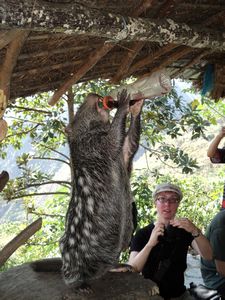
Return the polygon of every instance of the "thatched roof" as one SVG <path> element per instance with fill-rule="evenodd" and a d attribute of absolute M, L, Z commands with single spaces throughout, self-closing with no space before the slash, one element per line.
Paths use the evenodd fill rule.
<path fill-rule="evenodd" d="M 225 4 L 223 0 L 188 0 L 184 1 L 160 0 L 87 0 L 80 1 L 58 0 L 39 1 L 35 0 L 0 0 L 0 61 L 1 65 L 0 78 L 0 96 L 13 100 L 17 97 L 22 97 L 45 91 L 58 90 L 54 96 L 56 101 L 72 84 L 98 78 L 109 79 L 115 83 L 131 75 L 138 77 L 150 74 L 161 68 L 165 67 L 172 78 L 181 77 L 192 80 L 197 86 L 201 87 L 204 73 L 207 65 L 212 63 L 216 80 L 211 94 L 216 98 L 225 96 L 225 76 L 223 71 L 225 67 Z"/>

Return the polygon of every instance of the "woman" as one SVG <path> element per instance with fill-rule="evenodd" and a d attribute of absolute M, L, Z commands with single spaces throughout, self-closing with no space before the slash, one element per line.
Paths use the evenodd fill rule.
<path fill-rule="evenodd" d="M 190 245 L 205 259 L 212 259 L 212 251 L 209 242 L 197 227 L 187 218 L 175 218 L 178 207 L 183 196 L 179 187 L 169 183 L 164 183 L 157 186 L 153 193 L 153 197 L 157 212 L 157 217 L 155 222 L 150 224 L 137 232 L 131 244 L 131 251 L 128 263 L 138 272 L 142 272 L 143 276 L 152 280 L 158 284 L 161 296 L 165 299 L 193 299 L 188 292 L 184 284 L 184 272 L 186 268 L 187 251 Z"/>

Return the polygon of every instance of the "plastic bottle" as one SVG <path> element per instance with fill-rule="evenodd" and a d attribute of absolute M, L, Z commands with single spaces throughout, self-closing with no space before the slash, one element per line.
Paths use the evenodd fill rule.
<path fill-rule="evenodd" d="M 116 99 L 117 95 L 117 93 L 123 91 L 121 90 L 126 89 L 128 93 L 131 97 L 131 99 L 134 99 L 136 95 L 140 95 L 141 94 L 143 98 L 141 99 L 150 99 L 157 96 L 161 96 L 171 91 L 172 86 L 171 84 L 171 80 L 166 71 L 164 70 L 160 70 L 147 77 L 143 77 L 143 78 L 137 80 L 133 83 L 119 87 L 119 89 L 113 90 L 110 94 L 110 96 L 114 99 Z"/>
<path fill-rule="evenodd" d="M 109 96 L 104 97 L 99 100 L 99 107 L 103 107 L 105 109 L 112 109 L 118 107 L 118 103 L 115 99 L 117 98 L 117 94 L 126 88 L 128 94 L 130 94 L 130 105 L 132 105 L 136 102 L 142 99 L 150 99 L 159 96 L 161 96 L 171 91 L 172 86 L 170 78 L 164 69 L 159 71 L 154 73 L 150 76 L 147 76 L 137 80 L 133 83 L 125 85 L 120 86 L 119 88 L 112 91 Z"/>

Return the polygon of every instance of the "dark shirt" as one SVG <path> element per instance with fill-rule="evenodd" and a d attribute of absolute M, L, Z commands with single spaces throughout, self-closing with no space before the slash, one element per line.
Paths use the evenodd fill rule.
<path fill-rule="evenodd" d="M 164 237 L 160 237 L 160 241 L 156 246 L 152 248 L 144 267 L 142 271 L 143 276 L 152 280 L 158 284 L 160 292 L 160 295 L 166 298 L 173 297 L 178 297 L 184 293 L 186 289 L 184 282 L 184 272 L 187 266 L 186 261 L 188 248 L 191 243 L 193 239 L 192 235 L 184 230 L 175 227 L 169 226 L 165 232 Z M 144 248 L 148 241 L 154 227 L 154 223 L 152 223 L 137 232 L 132 241 L 131 246 L 131 251 L 135 251 L 140 252 Z"/>
<path fill-rule="evenodd" d="M 213 252 L 213 258 L 225 262 L 225 209 L 216 214 L 216 215 L 212 220 L 209 226 L 206 231 L 206 236 L 210 242 Z M 217 271 L 214 259 L 209 261 L 201 258 L 201 270 L 203 279 L 206 286 L 213 289 L 218 289 L 220 286 L 225 284 L 225 277 L 221 276 Z"/>
<path fill-rule="evenodd" d="M 211 162 L 214 163 L 225 163 L 225 148 L 218 148 L 215 153 L 214 157 L 210 158 Z"/>

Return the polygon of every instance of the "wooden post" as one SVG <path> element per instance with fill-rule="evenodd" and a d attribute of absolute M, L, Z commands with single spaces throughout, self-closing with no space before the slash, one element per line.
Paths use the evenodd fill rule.
<path fill-rule="evenodd" d="M 13 253 L 22 245 L 33 235 L 41 228 L 42 224 L 42 218 L 40 218 L 38 219 L 32 223 L 22 231 L 5 246 L 0 252 L 0 267 L 4 264 Z"/>

